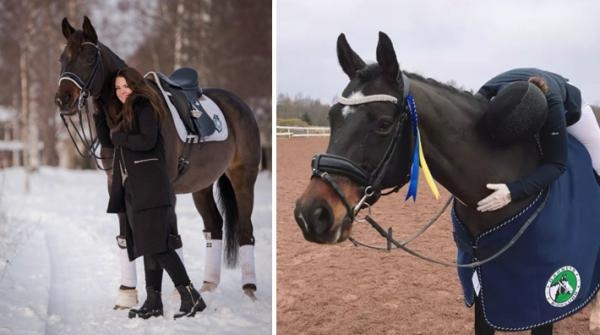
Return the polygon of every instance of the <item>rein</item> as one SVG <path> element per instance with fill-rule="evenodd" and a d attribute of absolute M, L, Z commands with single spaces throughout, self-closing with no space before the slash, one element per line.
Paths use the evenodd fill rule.
<path fill-rule="evenodd" d="M 547 198 L 547 193 L 541 204 L 526 221 L 508 243 L 506 244 L 492 255 L 482 260 L 478 260 L 470 263 L 462 263 L 443 261 L 424 255 L 405 246 L 426 231 L 439 217 L 446 209 L 453 198 L 452 195 L 442 209 L 435 215 L 433 219 L 412 236 L 404 241 L 397 241 L 392 236 L 392 229 L 390 228 L 386 231 L 371 217 L 368 214 L 365 219 L 380 235 L 386 239 L 387 243 L 387 248 L 377 247 L 362 243 L 350 237 L 351 242 L 356 246 L 361 246 L 377 250 L 385 250 L 390 251 L 394 249 L 400 249 L 416 257 L 429 262 L 449 267 L 466 268 L 474 268 L 487 263 L 497 258 L 506 252 L 511 246 L 515 244 L 541 212 L 545 206 Z"/>
<path fill-rule="evenodd" d="M 102 65 L 100 48 L 97 44 L 90 42 L 83 42 L 82 45 L 91 45 L 97 50 L 95 63 L 91 73 L 86 81 L 82 80 L 78 75 L 72 72 L 64 71 L 59 75 L 59 87 L 63 80 L 69 81 L 76 85 L 81 90 L 78 99 L 76 112 L 59 112 L 60 116 L 75 147 L 78 154 L 85 159 L 93 158 L 97 168 L 106 171 L 111 170 L 113 167 L 104 168 L 97 160 L 112 159 L 114 156 L 106 157 L 102 156 L 96 153 L 100 145 L 98 137 L 92 137 L 91 120 L 87 101 L 91 94 L 91 88 L 95 81 L 98 70 Z M 74 132 L 82 143 L 83 147 L 81 149 L 73 134 Z M 71 117 L 77 114 L 80 124 L 76 124 Z M 87 135 L 83 120 L 84 113 L 87 120 Z"/>

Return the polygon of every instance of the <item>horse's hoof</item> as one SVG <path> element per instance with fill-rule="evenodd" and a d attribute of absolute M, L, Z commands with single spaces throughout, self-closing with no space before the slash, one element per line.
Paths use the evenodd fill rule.
<path fill-rule="evenodd" d="M 137 293 L 137 289 L 119 289 L 117 297 L 117 300 L 113 309 L 115 310 L 128 309 L 135 307 L 138 303 Z"/>
<path fill-rule="evenodd" d="M 246 284 L 243 286 L 243 290 L 244 294 L 248 296 L 252 301 L 256 301 L 258 300 L 255 294 L 255 293 L 257 289 L 255 284 Z"/>
<path fill-rule="evenodd" d="M 200 292 L 210 292 L 214 291 L 217 287 L 219 285 L 211 282 L 207 282 L 205 281 L 200 289 Z"/>

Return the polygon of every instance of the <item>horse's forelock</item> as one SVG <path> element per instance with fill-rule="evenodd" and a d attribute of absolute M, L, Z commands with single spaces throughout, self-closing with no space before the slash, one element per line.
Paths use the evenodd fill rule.
<path fill-rule="evenodd" d="M 383 72 L 382 71 L 381 67 L 377 64 L 373 63 L 375 64 L 370 64 L 356 72 L 357 78 L 362 81 L 368 81 L 373 80 L 381 76 Z"/>

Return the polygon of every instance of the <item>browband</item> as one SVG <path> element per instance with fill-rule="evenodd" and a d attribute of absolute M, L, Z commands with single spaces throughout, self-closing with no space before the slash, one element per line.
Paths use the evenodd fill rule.
<path fill-rule="evenodd" d="M 368 103 L 375 102 L 390 102 L 396 104 L 399 99 L 391 95 L 383 94 L 375 94 L 359 97 L 351 98 L 347 98 L 342 96 L 338 97 L 337 102 L 343 105 L 350 106 Z M 403 92 L 403 98 L 406 98 L 409 94 L 409 79 L 402 72 Z"/>

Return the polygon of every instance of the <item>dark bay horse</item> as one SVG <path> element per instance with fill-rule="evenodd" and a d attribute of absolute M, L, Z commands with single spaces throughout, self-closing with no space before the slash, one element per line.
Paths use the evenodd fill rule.
<path fill-rule="evenodd" d="M 342 242 L 349 237 L 356 210 L 363 200 L 372 205 L 378 200 L 381 190 L 404 186 L 409 180 L 411 160 L 415 142 L 410 117 L 405 107 L 407 91 L 413 96 L 417 106 L 421 143 L 433 177 L 455 197 L 455 210 L 472 235 L 476 236 L 517 213 L 533 199 L 528 199 L 510 204 L 500 210 L 482 213 L 476 210 L 477 202 L 489 194 L 486 183 L 515 180 L 534 171 L 540 159 L 536 144 L 533 137 L 529 142 L 503 146 L 492 143 L 480 128 L 479 123 L 488 102 L 471 94 L 420 76 L 401 72 L 391 40 L 384 33 L 380 33 L 377 49 L 377 63 L 368 65 L 352 50 L 342 33 L 337 40 L 337 54 L 340 65 L 350 79 L 340 98 L 347 103 L 333 105 L 329 113 L 331 135 L 326 153 L 313 157 L 313 175 L 306 189 L 296 203 L 294 215 L 305 239 L 312 242 L 330 244 Z M 475 334 L 492 334 L 493 330 L 483 319 L 476 309 Z M 552 333 L 552 324 L 533 329 L 534 334 Z"/>
<path fill-rule="evenodd" d="M 207 237 L 207 248 L 210 241 L 223 240 L 223 223 L 225 220 L 225 248 L 227 264 L 233 267 L 237 262 L 237 255 L 246 249 L 247 259 L 240 257 L 242 270 L 242 287 L 245 293 L 253 297 L 256 289 L 254 261 L 254 241 L 251 217 L 254 199 L 254 187 L 259 169 L 261 152 L 258 127 L 253 113 L 243 101 L 231 93 L 222 89 L 203 89 L 203 93 L 215 102 L 223 112 L 227 122 L 229 135 L 225 141 L 192 144 L 189 150 L 179 138 L 173 120 L 168 116 L 162 124 L 162 134 L 164 138 L 168 172 L 176 194 L 192 193 L 195 205 L 203 220 Z M 65 17 L 62 23 L 62 30 L 67 42 L 60 59 L 61 65 L 61 79 L 68 72 L 70 80 L 60 80 L 55 102 L 63 115 L 81 114 L 81 104 L 85 104 L 85 91 L 89 89 L 89 94 L 93 99 L 96 111 L 105 108 L 111 94 L 111 79 L 120 67 L 126 66 L 122 60 L 98 40 L 95 30 L 88 18 L 85 17 L 82 30 L 75 30 Z M 178 176 L 177 163 L 184 150 L 188 150 L 189 168 L 185 174 Z M 112 167 L 112 149 L 102 148 L 100 153 L 103 167 Z M 224 219 L 220 213 L 213 195 L 213 184 L 218 182 Z M 208 290 L 216 288 L 220 274 L 216 274 L 216 282 L 205 281 L 203 289 Z M 107 175 L 109 185 L 112 178 L 112 172 L 109 168 Z M 119 215 L 119 222 L 124 226 L 125 215 Z M 221 254 L 219 249 L 217 264 L 221 263 Z M 76 84 L 78 78 L 81 83 Z M 85 148 L 89 151 L 94 148 Z"/>

